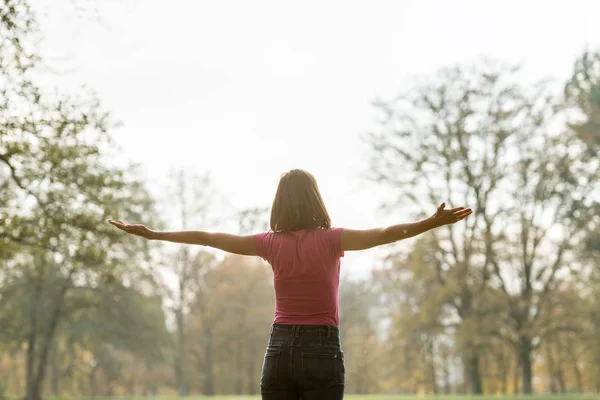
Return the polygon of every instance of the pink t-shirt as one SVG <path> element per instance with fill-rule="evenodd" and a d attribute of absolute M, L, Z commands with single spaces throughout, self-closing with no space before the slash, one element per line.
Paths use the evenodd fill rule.
<path fill-rule="evenodd" d="M 287 233 L 261 233 L 254 236 L 257 255 L 269 262 L 274 272 L 275 306 L 275 316 L 274 323 L 300 325 L 326 325 L 339 326 L 339 305 L 338 298 L 340 259 L 344 254 L 341 248 L 341 236 L 342 228 L 304 230 Z"/>

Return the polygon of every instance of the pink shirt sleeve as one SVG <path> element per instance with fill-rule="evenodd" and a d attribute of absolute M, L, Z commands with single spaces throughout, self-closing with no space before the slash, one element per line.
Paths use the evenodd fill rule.
<path fill-rule="evenodd" d="M 331 228 L 326 230 L 324 234 L 327 243 L 335 256 L 344 257 L 344 251 L 342 250 L 341 237 L 342 232 L 344 228 Z"/>
<path fill-rule="evenodd" d="M 255 248 L 257 255 L 264 259 L 264 260 L 269 261 L 270 257 L 270 253 L 272 238 L 272 232 L 267 232 L 265 233 L 260 233 L 254 235 Z"/>

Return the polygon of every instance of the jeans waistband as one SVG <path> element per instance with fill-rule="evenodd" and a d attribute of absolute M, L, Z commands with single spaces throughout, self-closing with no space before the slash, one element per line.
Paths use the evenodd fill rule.
<path fill-rule="evenodd" d="M 275 331 L 280 332 L 287 332 L 291 334 L 292 332 L 296 334 L 304 332 L 308 333 L 321 332 L 325 333 L 329 336 L 338 336 L 340 332 L 338 326 L 326 325 L 299 325 L 277 324 L 273 324 L 271 327 L 271 334 Z"/>

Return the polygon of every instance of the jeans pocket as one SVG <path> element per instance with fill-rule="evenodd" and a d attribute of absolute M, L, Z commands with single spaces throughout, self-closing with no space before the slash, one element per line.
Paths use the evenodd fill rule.
<path fill-rule="evenodd" d="M 340 371 L 339 364 L 341 360 L 340 356 L 340 352 L 329 353 L 323 352 L 323 353 L 301 352 L 301 358 L 302 372 L 305 383 L 308 389 L 316 390 L 332 386 L 338 383 L 342 383 L 339 378 Z"/>
<path fill-rule="evenodd" d="M 260 382 L 260 386 L 263 388 L 267 388 L 274 384 L 277 380 L 278 376 L 278 364 L 280 355 L 280 351 L 277 350 L 267 349 L 266 353 L 265 353 Z"/>

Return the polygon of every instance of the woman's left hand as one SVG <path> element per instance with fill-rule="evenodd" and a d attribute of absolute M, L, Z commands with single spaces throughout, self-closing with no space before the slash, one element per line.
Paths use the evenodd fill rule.
<path fill-rule="evenodd" d="M 132 225 L 126 224 L 119 220 L 119 221 L 108 220 L 108 223 L 128 233 L 146 238 L 151 240 L 156 232 L 150 229 L 143 225 L 139 224 L 134 224 Z"/>

